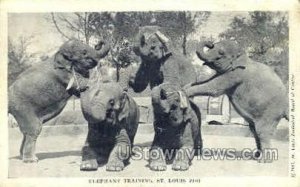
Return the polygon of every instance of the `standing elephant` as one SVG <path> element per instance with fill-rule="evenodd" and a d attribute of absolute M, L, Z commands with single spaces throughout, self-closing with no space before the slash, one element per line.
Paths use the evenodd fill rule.
<path fill-rule="evenodd" d="M 101 42 L 95 46 L 95 49 L 75 39 L 65 42 L 51 60 L 51 62 L 47 62 L 41 63 L 30 68 L 21 74 L 17 80 L 9 87 L 9 111 L 15 118 L 23 134 L 23 138 L 20 150 L 21 157 L 24 162 L 37 162 L 38 160 L 35 154 L 36 141 L 42 129 L 42 124 L 58 115 L 63 109 L 68 99 L 73 95 L 78 95 L 86 88 L 79 84 L 78 79 L 82 77 L 87 78 L 89 77 L 89 69 L 95 67 L 100 59 L 106 56 L 110 48 L 108 44 Z"/>
<path fill-rule="evenodd" d="M 158 122 L 154 124 L 155 136 L 152 145 L 151 150 L 160 153 L 159 159 L 155 159 L 150 157 L 149 164 L 150 169 L 157 171 L 166 170 L 166 160 L 173 160 L 172 170 L 187 170 L 193 158 L 194 154 L 197 154 L 201 152 L 202 147 L 201 128 L 201 116 L 199 108 L 192 102 L 182 90 L 180 86 L 173 83 L 164 83 L 152 89 L 152 102 L 155 118 Z M 167 151 L 172 154 L 172 158 L 165 158 L 166 152 Z M 177 152 L 171 152 L 175 150 Z"/>
<path fill-rule="evenodd" d="M 137 37 L 137 41 L 133 49 L 136 55 L 140 56 L 142 62 L 141 63 L 137 71 L 131 75 L 129 82 L 129 86 L 131 86 L 135 92 L 142 92 L 149 84 L 151 89 L 156 86 L 164 82 L 178 82 L 182 86 L 192 82 L 196 81 L 196 73 L 194 69 L 192 64 L 184 56 L 184 55 L 177 51 L 172 47 L 171 43 L 167 37 L 159 31 L 159 28 L 150 26 L 141 28 L 141 29 Z"/>
<path fill-rule="evenodd" d="M 202 83 L 194 83 L 189 86 L 186 86 L 186 93 L 190 96 L 204 95 L 209 96 L 218 96 L 224 94 L 228 96 L 230 101 L 236 110 L 249 124 L 249 126 L 254 135 L 258 151 L 256 153 L 256 158 L 261 158 L 265 149 L 271 148 L 270 140 L 281 118 L 286 117 L 288 120 L 288 100 L 287 91 L 281 80 L 271 68 L 262 63 L 256 62 L 247 57 L 236 42 L 228 40 L 225 40 L 214 44 L 211 42 L 202 42 L 196 52 L 199 58 L 204 61 L 206 65 L 213 69 L 217 72 L 216 76 Z M 209 48 L 207 52 L 204 52 L 204 47 Z"/>
<path fill-rule="evenodd" d="M 106 82 L 91 86 L 81 97 L 81 105 L 83 114 L 88 123 L 88 133 L 85 145 L 82 149 L 82 162 L 80 169 L 85 171 L 96 170 L 98 169 L 98 163 L 103 163 L 107 162 L 106 170 L 111 171 L 121 171 L 128 162 L 131 154 L 131 150 L 136 132 L 138 127 L 139 117 L 139 110 L 136 103 L 117 83 L 111 82 Z"/>

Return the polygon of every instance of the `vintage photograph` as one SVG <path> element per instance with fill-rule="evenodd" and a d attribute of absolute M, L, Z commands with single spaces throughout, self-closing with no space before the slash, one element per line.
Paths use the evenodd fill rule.
<path fill-rule="evenodd" d="M 8 66 L 7 75 L 8 89 L 8 178 L 71 177 L 101 178 L 112 177 L 116 180 L 120 177 L 135 177 L 147 179 L 161 176 L 182 178 L 267 176 L 274 177 L 289 177 L 289 171 L 289 23 L 289 15 L 287 11 L 101 11 L 97 12 L 54 12 L 32 13 L 7 13 L 8 43 Z"/>

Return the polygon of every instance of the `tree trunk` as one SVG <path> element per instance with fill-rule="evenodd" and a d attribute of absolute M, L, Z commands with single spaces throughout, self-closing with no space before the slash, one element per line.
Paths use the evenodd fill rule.
<path fill-rule="evenodd" d="M 187 23 L 187 16 L 185 11 L 184 14 L 184 18 L 183 22 L 184 26 L 183 39 L 182 48 L 183 50 L 183 54 L 186 56 L 187 55 L 186 50 L 187 34 L 187 27 L 186 29 Z"/>
<path fill-rule="evenodd" d="M 182 45 L 183 53 L 185 56 L 187 55 L 186 51 L 186 47 L 187 37 L 185 32 L 183 35 L 183 41 Z"/>
<path fill-rule="evenodd" d="M 118 64 L 116 67 L 116 81 L 119 82 L 120 78 L 120 67 Z"/>

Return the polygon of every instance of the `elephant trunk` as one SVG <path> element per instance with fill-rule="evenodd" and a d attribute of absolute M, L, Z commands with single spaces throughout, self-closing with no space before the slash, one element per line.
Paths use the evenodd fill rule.
<path fill-rule="evenodd" d="M 92 105 L 90 109 L 90 116 L 93 120 L 93 121 L 97 122 L 101 122 L 106 120 L 106 112 L 107 112 L 105 108 L 105 106 Z"/>
<path fill-rule="evenodd" d="M 160 87 L 158 86 L 156 87 L 154 87 L 151 92 L 152 103 L 156 104 L 160 104 Z"/>
<path fill-rule="evenodd" d="M 208 41 L 204 41 L 200 42 L 200 43 L 197 50 L 196 49 L 196 53 L 199 59 L 203 60 L 205 62 L 212 62 L 214 57 L 208 53 L 205 53 L 204 51 L 204 47 L 208 47 L 210 49 L 214 48 L 214 44 L 212 42 Z"/>
<path fill-rule="evenodd" d="M 145 51 L 146 49 L 144 47 L 146 40 L 145 42 L 146 38 L 145 40 L 145 35 L 140 32 L 139 32 L 135 38 L 134 44 L 133 46 L 133 50 L 136 55 L 139 56 L 142 54 L 146 54 L 147 51 Z"/>
<path fill-rule="evenodd" d="M 106 105 L 99 102 L 95 102 L 95 101 L 93 98 L 94 91 L 93 89 L 88 92 L 88 91 L 81 96 L 81 108 L 84 116 L 87 121 L 94 123 L 98 123 L 104 121 L 106 117 Z"/>
<path fill-rule="evenodd" d="M 158 26 L 145 26 L 141 28 L 140 28 L 138 33 L 135 39 L 134 48 L 133 46 L 133 50 L 139 57 L 142 53 L 142 55 L 146 55 L 150 52 L 149 51 L 148 47 L 145 47 L 146 41 L 151 37 L 157 37 L 158 41 L 159 40 L 163 47 L 163 49 L 165 53 L 169 53 L 170 43 L 168 38 L 162 33 L 160 31 L 161 28 Z M 167 55 L 169 54 L 164 54 Z"/>
<path fill-rule="evenodd" d="M 97 53 L 96 58 L 99 60 L 103 58 L 107 55 L 111 48 L 110 44 L 109 43 L 109 42 L 100 41 L 96 46 L 95 44 L 96 55 Z"/>
<path fill-rule="evenodd" d="M 169 104 L 167 98 L 165 97 L 167 97 L 164 90 L 162 90 L 161 86 L 158 86 L 154 88 L 153 87 L 151 95 L 152 99 L 153 109 L 154 107 L 155 112 L 162 114 L 169 114 L 170 110 Z"/>

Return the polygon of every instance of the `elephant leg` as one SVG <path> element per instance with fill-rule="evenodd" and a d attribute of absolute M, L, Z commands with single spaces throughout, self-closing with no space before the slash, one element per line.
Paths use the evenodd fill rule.
<path fill-rule="evenodd" d="M 89 130 L 88 135 L 88 137 L 85 143 L 85 144 L 82 149 L 82 162 L 80 166 L 80 170 L 85 171 L 94 171 L 98 169 L 97 155 L 96 151 L 90 144 L 89 135 L 90 137 L 91 133 Z"/>
<path fill-rule="evenodd" d="M 164 138 L 160 135 L 156 133 L 154 138 L 152 146 L 150 151 L 149 164 L 149 168 L 154 171 L 165 171 L 167 168 L 165 156 L 163 152 L 163 149 L 160 144 L 161 144 L 160 140 Z"/>
<path fill-rule="evenodd" d="M 98 169 L 97 155 L 95 151 L 90 147 L 87 145 L 85 145 L 82 149 L 82 161 L 80 166 L 80 170 L 83 171 L 94 171 Z"/>
<path fill-rule="evenodd" d="M 267 158 L 268 155 L 266 154 L 269 154 L 272 148 L 271 143 L 271 139 L 276 129 L 276 125 L 278 124 L 278 121 L 274 120 L 268 120 L 264 119 L 256 122 L 254 122 L 254 126 L 250 122 L 250 128 L 253 133 L 258 151 L 254 154 L 255 158 L 260 162 L 272 162 L 272 158 Z"/>
<path fill-rule="evenodd" d="M 200 125 L 196 124 L 196 128 L 193 129 L 193 137 L 194 145 L 195 155 L 199 155 L 200 156 L 202 152 L 203 147 L 203 143 L 201 129 L 201 123 Z"/>
<path fill-rule="evenodd" d="M 116 142 L 114 147 L 111 152 L 109 156 L 108 162 L 106 166 L 106 170 L 109 171 L 122 171 L 126 165 L 123 163 L 128 162 L 131 154 L 131 144 L 130 139 L 125 129 L 121 129 L 119 134 L 118 134 L 116 138 Z"/>
<path fill-rule="evenodd" d="M 21 158 L 22 158 L 25 141 L 26 137 L 23 133 L 23 137 L 20 148 L 20 154 Z"/>
<path fill-rule="evenodd" d="M 23 162 L 28 163 L 33 162 L 37 162 L 38 160 L 38 159 L 35 154 L 36 144 L 37 136 L 27 135 L 25 135 L 25 139 L 23 149 Z"/>
<path fill-rule="evenodd" d="M 200 135 L 196 136 L 194 139 L 194 152 L 195 150 L 194 154 L 200 156 L 202 153 L 203 145 L 202 136 L 201 138 L 201 133 L 200 131 Z"/>
<path fill-rule="evenodd" d="M 29 111 L 23 112 L 18 112 L 15 116 L 16 119 L 19 125 L 20 129 L 23 134 L 23 139 L 20 148 L 20 152 L 23 162 L 28 163 L 35 162 L 39 161 L 35 154 L 36 145 L 37 137 L 38 137 L 40 133 L 42 128 L 42 124 L 38 117 L 33 112 Z"/>
<path fill-rule="evenodd" d="M 176 171 L 183 171 L 188 170 L 190 165 L 190 161 L 193 159 L 194 153 L 194 143 L 193 139 L 191 123 L 187 123 L 186 127 L 185 127 L 184 131 L 180 140 L 181 141 L 180 143 L 181 147 L 180 148 L 176 153 L 175 159 L 172 166 L 172 169 Z"/>

